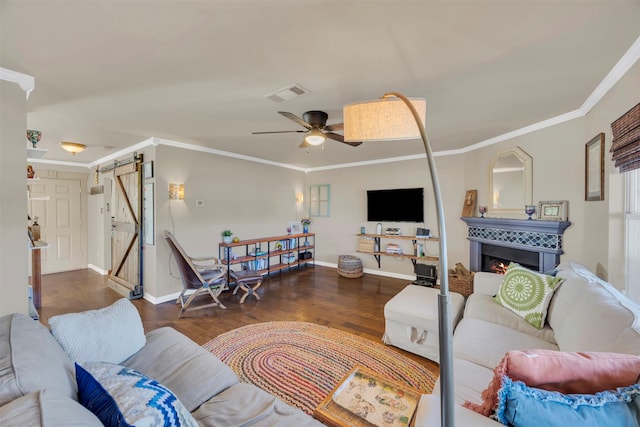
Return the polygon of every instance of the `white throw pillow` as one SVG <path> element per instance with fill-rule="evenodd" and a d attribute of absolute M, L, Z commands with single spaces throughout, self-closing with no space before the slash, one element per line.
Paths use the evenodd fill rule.
<path fill-rule="evenodd" d="M 128 300 L 124 298 L 103 309 L 54 316 L 49 319 L 52 334 L 71 359 L 78 362 L 95 361 L 114 363 L 119 364 L 140 350 L 147 343 L 140 315 L 134 305 Z"/>

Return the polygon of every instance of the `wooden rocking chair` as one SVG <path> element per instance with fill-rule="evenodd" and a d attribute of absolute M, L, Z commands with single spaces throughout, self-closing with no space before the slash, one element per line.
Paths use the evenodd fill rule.
<path fill-rule="evenodd" d="M 182 305 L 178 318 L 182 317 L 183 313 L 187 311 L 191 311 L 214 306 L 218 306 L 223 309 L 227 309 L 220 301 L 218 297 L 224 290 L 228 289 L 226 278 L 227 272 L 226 266 L 220 263 L 217 257 L 196 258 L 188 256 L 171 232 L 164 230 L 164 237 L 168 244 L 176 260 L 179 269 L 183 286 L 183 289 L 176 301 Z M 205 293 L 210 295 L 214 302 L 209 304 L 195 306 L 190 308 L 190 304 L 197 296 Z M 194 291 L 187 297 L 185 294 L 189 291 Z"/>

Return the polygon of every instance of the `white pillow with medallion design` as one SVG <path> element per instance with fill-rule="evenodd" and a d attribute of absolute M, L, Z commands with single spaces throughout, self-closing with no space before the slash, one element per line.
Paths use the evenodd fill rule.
<path fill-rule="evenodd" d="M 535 272 L 512 262 L 509 266 L 507 270 L 503 281 L 494 300 L 499 304 L 510 310 L 538 329 L 542 329 L 546 319 L 549 304 L 554 293 L 565 279 Z"/>

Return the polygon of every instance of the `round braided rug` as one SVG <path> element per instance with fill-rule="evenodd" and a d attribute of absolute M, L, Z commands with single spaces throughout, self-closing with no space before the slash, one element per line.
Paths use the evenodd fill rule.
<path fill-rule="evenodd" d="M 357 365 L 366 367 L 382 375 L 408 385 L 425 393 L 431 393 L 437 378 L 423 366 L 386 346 L 358 336 L 325 326 L 302 322 L 268 322 L 242 327 L 222 334 L 202 346 L 231 367 L 243 382 L 251 383 L 312 415 L 315 408 L 334 388 L 351 369 Z"/>

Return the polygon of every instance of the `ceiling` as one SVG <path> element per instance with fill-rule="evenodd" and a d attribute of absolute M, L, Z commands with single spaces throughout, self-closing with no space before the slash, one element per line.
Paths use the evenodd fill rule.
<path fill-rule="evenodd" d="M 377 98 L 389 90 L 427 99 L 427 129 L 435 151 L 459 149 L 579 109 L 640 36 L 640 1 L 265 1 L 16 1 L 0 0 L 1 67 L 35 76 L 35 89 L 28 101 L 28 128 L 42 131 L 41 147 L 50 149 L 46 159 L 76 162 L 85 165 L 153 136 L 308 168 L 423 153 L 420 141 L 366 143 L 356 148 L 328 140 L 323 148 L 298 149 L 301 133 L 251 135 L 252 131 L 299 130 L 298 125 L 276 113 L 285 110 L 301 117 L 306 110 L 323 110 L 329 114 L 328 124 L 341 122 L 343 104 Z M 297 83 L 310 93 L 278 104 L 264 97 L 268 94 Z M 60 140 L 88 144 L 88 149 L 74 157 L 58 148 Z"/>

